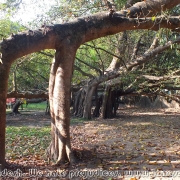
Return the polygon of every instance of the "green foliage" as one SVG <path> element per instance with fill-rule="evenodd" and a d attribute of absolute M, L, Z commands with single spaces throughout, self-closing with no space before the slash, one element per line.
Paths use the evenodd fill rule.
<path fill-rule="evenodd" d="M 108 36 L 110 37 L 106 37 L 89 42 L 79 48 L 76 55 L 77 58 L 75 62 L 75 65 L 81 68 L 81 70 L 95 76 L 99 76 L 100 75 L 95 68 L 97 68 L 101 71 L 103 72 L 109 65 L 109 64 L 111 61 L 113 56 L 107 52 L 115 53 L 113 52 L 115 51 L 114 48 L 115 44 L 111 44 L 112 41 L 116 42 L 115 40 L 115 36 Z M 83 77 L 81 73 L 77 71 L 76 70 L 73 74 L 73 83 L 75 83 L 75 84 L 82 80 L 87 79 L 87 77 Z M 91 66 L 88 66 L 79 61 L 78 59 L 79 59 L 89 64 Z"/>
<path fill-rule="evenodd" d="M 21 26 L 19 23 L 11 21 L 10 18 L 11 17 L 7 17 L 0 19 L 0 40 L 2 40 L 2 38 L 6 38 L 10 36 L 10 34 L 14 33 L 15 34 L 17 33 L 25 30 L 25 27 Z"/>
<path fill-rule="evenodd" d="M 17 86 L 19 91 L 29 90 L 36 89 L 40 89 L 46 91 L 48 87 L 49 77 L 50 67 L 54 51 L 50 50 L 45 50 L 44 53 L 46 54 L 38 53 L 34 53 L 26 56 L 19 59 L 12 65 L 11 69 L 11 73 L 9 79 L 9 91 L 12 91 L 13 87 L 13 83 L 12 82 L 14 79 L 13 72 L 16 72 L 16 80 Z"/>

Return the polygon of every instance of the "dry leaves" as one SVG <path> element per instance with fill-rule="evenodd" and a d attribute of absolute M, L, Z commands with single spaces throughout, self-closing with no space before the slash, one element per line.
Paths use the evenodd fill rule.
<path fill-rule="evenodd" d="M 106 120 L 98 119 L 91 121 L 86 121 L 72 124 L 71 129 L 71 137 L 72 147 L 74 150 L 75 154 L 79 161 L 74 167 L 67 167 L 70 168 L 75 168 L 79 170 L 96 170 L 100 168 L 104 170 L 116 170 L 125 171 L 142 170 L 146 171 L 159 170 L 180 170 L 180 115 L 176 113 L 176 114 L 169 113 L 164 114 L 164 111 L 158 111 L 156 114 L 155 110 L 150 111 L 137 109 L 121 109 L 119 113 L 120 114 L 119 118 Z M 6 156 L 7 160 L 11 165 L 18 164 L 22 167 L 33 166 L 40 168 L 52 167 L 48 166 L 47 159 L 45 155 L 45 151 L 49 144 L 50 140 L 50 127 L 39 128 L 15 127 L 17 128 L 7 127 L 6 148 Z M 130 177 L 131 180 L 136 180 L 136 177 Z"/>

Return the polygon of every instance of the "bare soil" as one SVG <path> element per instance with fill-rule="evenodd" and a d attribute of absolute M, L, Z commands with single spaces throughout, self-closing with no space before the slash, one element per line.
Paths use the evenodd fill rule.
<path fill-rule="evenodd" d="M 15 126 L 19 127 L 23 126 L 36 127 L 41 127 L 50 125 L 51 120 L 50 115 L 46 115 L 45 112 L 46 111 L 33 111 L 35 110 L 23 111 L 24 110 L 20 111 L 20 114 L 15 115 L 7 114 L 6 119 L 6 125 L 9 126 Z"/>
<path fill-rule="evenodd" d="M 71 166 L 53 167 L 52 164 L 41 166 L 36 165 L 36 169 L 48 169 L 55 170 L 59 169 L 67 171 L 72 170 L 86 171 L 84 170 L 95 171 L 100 169 L 103 170 L 114 171 L 118 170 L 122 174 L 117 177 L 110 179 L 128 179 L 132 180 L 143 179 L 158 179 L 157 175 L 153 175 L 150 177 L 145 177 L 141 175 L 135 176 L 127 176 L 127 171 L 134 172 L 134 171 L 161 172 L 170 171 L 179 172 L 179 175 L 174 175 L 173 180 L 180 179 L 180 109 L 154 109 L 126 108 L 119 108 L 118 116 L 117 118 L 104 120 L 99 118 L 89 121 L 86 120 L 80 123 L 74 123 L 72 118 L 71 133 L 71 137 L 72 147 L 78 160 L 77 164 Z M 7 126 L 19 126 L 40 127 L 50 125 L 50 117 L 42 112 L 26 112 L 26 113 L 16 116 L 7 115 Z M 86 179 L 109 179 L 103 176 L 104 177 L 90 178 Z M 169 179 L 168 175 L 164 175 L 163 179 Z M 23 168 L 21 164 L 17 167 Z M 76 178 L 80 180 L 84 178 Z M 63 179 L 69 179 L 68 177 Z"/>

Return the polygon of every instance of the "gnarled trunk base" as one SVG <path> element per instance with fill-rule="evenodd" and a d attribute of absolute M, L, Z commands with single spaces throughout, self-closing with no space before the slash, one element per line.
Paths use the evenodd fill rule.
<path fill-rule="evenodd" d="M 58 165 L 63 164 L 68 162 L 69 163 L 73 164 L 77 161 L 76 160 L 74 157 L 73 153 L 71 149 L 70 143 L 70 139 L 69 137 L 65 138 L 59 131 L 58 128 L 53 125 L 51 126 L 54 126 L 53 130 L 55 133 L 55 138 L 53 134 L 53 138 L 50 145 L 47 150 L 47 155 L 49 159 L 54 160 L 56 165 Z"/>

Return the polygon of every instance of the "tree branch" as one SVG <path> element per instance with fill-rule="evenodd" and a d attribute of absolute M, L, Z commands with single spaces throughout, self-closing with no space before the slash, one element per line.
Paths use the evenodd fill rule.
<path fill-rule="evenodd" d="M 34 94 L 27 92 L 23 93 L 13 92 L 15 91 L 11 92 L 7 94 L 7 98 L 25 98 L 29 99 L 36 98 L 48 98 L 49 96 L 47 95 L 49 94 L 44 92 L 40 93 Z"/>
<path fill-rule="evenodd" d="M 147 0 L 139 2 L 138 2 L 132 6 L 128 8 L 128 15 L 131 17 L 138 17 L 136 16 L 142 17 L 149 16 L 149 17 L 154 15 L 158 13 L 159 12 L 161 12 L 171 8 L 179 4 L 180 4 L 180 0 L 170 0 L 172 1 L 166 0 L 153 1 L 151 0 Z"/>
<path fill-rule="evenodd" d="M 98 68 L 96 68 L 96 67 L 89 64 L 76 57 L 77 60 L 82 63 L 90 67 L 98 72 L 99 72 L 100 76 L 102 73 L 102 71 Z"/>
<path fill-rule="evenodd" d="M 90 78 L 94 78 L 94 76 L 85 72 L 81 70 L 81 68 L 75 65 L 74 64 L 74 69 L 80 72 L 81 74 Z"/>
<path fill-rule="evenodd" d="M 149 51 L 149 50 L 144 53 L 145 54 L 135 60 L 134 62 L 131 62 L 128 64 L 127 65 L 128 70 L 130 70 L 134 67 L 146 62 L 153 57 L 159 53 L 162 52 L 167 49 L 171 47 L 173 45 L 171 44 L 180 43 L 180 38 L 178 38 L 178 39 L 174 41 L 170 41 L 165 44 L 164 46 L 160 46 L 151 51 Z"/>

